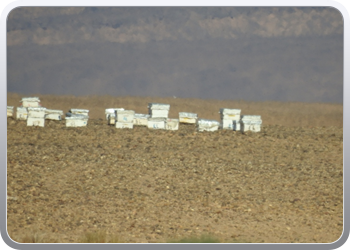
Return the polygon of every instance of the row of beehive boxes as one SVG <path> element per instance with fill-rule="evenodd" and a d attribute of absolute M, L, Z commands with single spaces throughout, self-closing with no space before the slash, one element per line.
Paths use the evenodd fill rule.
<path fill-rule="evenodd" d="M 198 131 L 215 131 L 219 129 L 227 129 L 237 131 L 251 131 L 260 132 L 262 121 L 260 116 L 254 115 L 241 115 L 241 109 L 231 109 L 223 108 L 219 110 L 221 123 L 215 120 L 199 119 L 196 113 L 182 112 L 179 113 L 179 119 L 172 119 L 168 118 L 170 104 L 148 103 L 149 114 L 137 114 L 132 110 L 125 110 L 122 108 L 105 109 L 106 118 L 109 124 L 115 124 L 116 128 L 133 128 L 134 125 L 146 126 L 151 129 L 155 129 L 178 130 L 179 123 L 183 123 L 196 124 Z M 34 97 L 22 98 L 22 107 L 17 107 L 17 112 L 16 117 L 20 120 L 27 120 L 27 126 L 44 126 L 45 119 L 58 120 L 62 120 L 63 111 L 48 109 L 41 107 L 39 98 Z M 81 109 L 71 109 L 66 115 L 66 127 L 75 127 L 86 126 L 89 118 L 88 116 L 89 110 Z M 14 107 L 8 105 L 7 110 L 7 116 L 13 116 L 13 111 Z"/>
<path fill-rule="evenodd" d="M 139 126 L 146 126 L 151 129 L 178 130 L 179 126 L 179 119 L 173 119 L 168 117 L 170 106 L 169 104 L 149 103 L 148 106 L 149 114 L 139 114 L 132 110 L 124 110 L 124 108 L 111 108 L 105 110 L 106 119 L 108 120 L 108 124 L 113 125 L 114 123 L 116 128 L 127 128 L 132 129 L 134 125 Z"/>
<path fill-rule="evenodd" d="M 241 115 L 241 109 L 220 109 L 220 113 L 221 123 L 215 120 L 199 119 L 196 113 L 182 112 L 179 113 L 179 119 L 172 119 L 168 118 L 168 113 L 171 105 L 166 104 L 150 103 L 148 106 L 149 110 L 149 114 L 137 114 L 132 110 L 124 110 L 123 108 L 105 109 L 106 119 L 108 120 L 108 124 L 115 124 L 117 128 L 133 128 L 134 125 L 146 126 L 152 129 L 158 129 L 177 130 L 180 123 L 196 124 L 198 131 L 217 131 L 219 128 L 245 132 L 246 131 L 260 132 L 262 123 L 261 116 L 255 115 Z"/>
<path fill-rule="evenodd" d="M 21 99 L 21 106 L 16 108 L 16 119 L 21 120 L 27 120 L 27 126 L 37 126 L 44 127 L 45 123 L 45 120 L 62 120 L 63 116 L 63 111 L 61 110 L 48 109 L 42 106 L 38 97 L 26 97 Z M 74 109 L 70 109 L 65 118 L 67 127 L 86 126 L 88 118 L 88 110 Z M 7 106 L 7 117 L 13 117 L 14 113 L 14 106 Z"/>
<path fill-rule="evenodd" d="M 59 121 L 63 119 L 63 111 L 61 110 L 46 109 L 45 107 L 17 107 L 16 116 L 16 120 L 27 120 L 27 126 L 37 126 L 44 127 L 45 123 L 45 120 L 55 120 Z M 88 118 L 87 114 L 88 110 L 75 109 L 71 109 L 65 116 L 66 124 L 67 127 L 73 127 L 86 126 L 87 124 Z M 14 108 L 11 106 L 7 106 L 7 117 L 13 117 L 13 112 Z"/>

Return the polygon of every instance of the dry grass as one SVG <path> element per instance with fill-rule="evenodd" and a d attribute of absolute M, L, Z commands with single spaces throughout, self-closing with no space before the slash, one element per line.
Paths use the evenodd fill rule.
<path fill-rule="evenodd" d="M 81 238 L 80 243 L 123 243 L 118 236 L 113 235 L 109 237 L 105 231 L 96 231 L 94 232 L 88 232 Z"/>
<path fill-rule="evenodd" d="M 167 242 L 169 243 L 220 243 L 220 240 L 214 236 L 208 235 L 201 235 L 200 237 L 196 236 L 189 237 L 180 239 L 181 240 L 171 240 Z"/>
<path fill-rule="evenodd" d="M 57 237 L 53 238 L 49 236 L 45 233 L 37 231 L 29 233 L 28 233 L 21 237 L 16 238 L 12 239 L 17 242 L 24 243 L 58 243 L 61 241 Z"/>
<path fill-rule="evenodd" d="M 171 105 L 169 113 L 169 118 L 177 118 L 179 112 L 190 112 L 197 113 L 199 118 L 219 120 L 220 118 L 218 113 L 220 108 L 237 108 L 242 110 L 242 115 L 256 114 L 262 116 L 263 124 L 268 125 L 280 125 L 290 127 L 317 127 L 328 126 L 343 127 L 343 104 L 311 103 L 271 102 L 251 102 L 236 100 L 207 100 L 201 99 L 175 98 L 143 97 L 132 97 L 128 96 L 124 97 L 102 96 L 81 96 L 83 97 L 69 96 L 39 95 L 30 95 L 39 97 L 43 106 L 52 109 L 59 109 L 66 112 L 71 108 L 90 109 L 89 117 L 93 119 L 99 118 L 104 119 L 105 115 L 104 113 L 106 108 L 116 108 L 121 107 L 126 109 L 135 110 L 136 113 L 148 113 L 147 105 L 151 102 L 166 103 Z M 20 105 L 19 101 L 24 97 L 29 96 L 15 93 L 7 93 L 7 105 L 16 107 Z"/>

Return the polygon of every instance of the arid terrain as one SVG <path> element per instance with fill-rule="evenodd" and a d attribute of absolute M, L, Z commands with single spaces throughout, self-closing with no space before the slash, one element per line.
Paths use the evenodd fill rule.
<path fill-rule="evenodd" d="M 90 109 L 90 117 L 87 127 L 67 128 L 64 121 L 45 121 L 45 127 L 27 127 L 25 122 L 7 117 L 7 225 L 9 237 L 18 242 L 24 242 L 27 236 L 39 235 L 45 242 L 79 242 L 85 233 L 104 231 L 110 237 L 118 237 L 120 242 L 164 242 L 194 235 L 212 234 L 223 242 L 267 242 L 329 243 L 336 241 L 343 232 L 343 106 L 338 104 L 261 102 L 229 101 L 169 98 L 95 96 L 88 97 L 31 95 L 39 96 L 43 107 L 67 111 L 71 108 Z M 181 124 L 178 131 L 151 130 L 146 127 L 135 127 L 131 130 L 119 129 L 107 124 L 104 112 L 106 108 L 122 108 L 134 110 L 138 113 L 148 113 L 147 105 L 150 101 L 171 104 L 169 118 L 178 118 L 178 112 L 196 112 L 199 118 L 220 120 L 219 108 L 240 108 L 243 114 L 261 115 L 263 120 L 262 131 L 257 133 L 222 130 L 211 132 L 197 132 L 195 125 Z M 8 92 L 7 105 L 17 107 L 23 95 Z"/>

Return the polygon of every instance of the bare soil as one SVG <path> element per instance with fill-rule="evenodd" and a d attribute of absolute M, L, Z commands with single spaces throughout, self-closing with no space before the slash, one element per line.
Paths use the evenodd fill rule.
<path fill-rule="evenodd" d="M 221 130 L 214 132 L 197 132 L 194 125 L 180 124 L 179 131 L 151 130 L 145 127 L 135 127 L 131 130 L 121 129 L 108 125 L 104 117 L 104 109 L 120 106 L 132 110 L 135 104 L 130 97 L 129 103 L 105 104 L 106 99 L 101 100 L 102 105 L 90 106 L 99 110 L 89 121 L 86 128 L 65 128 L 65 121 L 46 121 L 45 127 L 27 127 L 26 122 L 7 118 L 7 225 L 9 236 L 20 243 L 27 234 L 39 233 L 52 242 L 78 242 L 83 233 L 102 230 L 109 235 L 117 235 L 124 242 L 163 242 L 193 235 L 212 234 L 223 242 L 243 241 L 248 242 L 271 242 L 328 243 L 336 241 L 343 232 L 343 144 L 342 105 L 325 105 L 314 115 L 315 119 L 308 120 L 308 112 L 318 106 L 305 104 L 299 111 L 298 119 L 309 122 L 302 126 L 290 126 L 292 119 L 285 125 L 271 119 L 265 124 L 264 115 L 262 131 L 258 133 Z M 252 103 L 272 117 L 279 114 L 281 105 L 268 103 L 264 106 Z M 208 107 L 233 107 L 212 100 L 207 108 L 198 107 L 198 113 L 213 112 Z M 65 103 L 58 96 L 55 102 L 42 102 L 44 107 L 58 109 L 52 104 Z M 331 112 L 334 117 L 332 126 L 326 124 Z M 8 105 L 14 105 L 14 93 L 8 100 Z M 69 108 L 90 108 L 83 105 Z M 148 113 L 144 107 L 139 113 Z M 143 106 L 148 106 L 145 98 Z M 219 119 L 217 112 L 213 117 Z M 177 118 L 172 112 L 170 117 Z M 179 110 L 193 112 L 197 110 Z"/>

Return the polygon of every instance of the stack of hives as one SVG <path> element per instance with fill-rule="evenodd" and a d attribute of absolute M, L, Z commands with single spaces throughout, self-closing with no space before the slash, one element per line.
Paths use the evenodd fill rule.
<path fill-rule="evenodd" d="M 116 111 L 120 110 L 124 110 L 124 108 L 110 108 L 105 110 L 106 120 L 107 120 L 109 125 L 114 125 L 115 123 Z"/>
<path fill-rule="evenodd" d="M 257 115 L 245 115 L 241 116 L 241 122 L 240 120 L 241 126 L 241 131 L 244 132 L 248 131 L 259 132 L 261 131 L 261 125 L 262 123 L 261 116 Z"/>
<path fill-rule="evenodd" d="M 150 103 L 148 104 L 149 114 L 150 116 L 147 123 L 148 128 L 153 129 L 159 129 L 174 130 L 178 130 L 179 124 L 179 119 L 175 119 L 169 118 L 168 117 L 170 106 L 169 104 L 154 103 Z"/>
<path fill-rule="evenodd" d="M 117 110 L 115 111 L 116 123 L 116 128 L 126 128 L 133 129 L 133 124 L 134 119 L 135 111 L 131 110 Z"/>
<path fill-rule="evenodd" d="M 21 102 L 21 106 L 17 107 L 16 110 L 16 119 L 21 120 L 27 120 L 28 116 L 28 110 L 27 108 L 31 107 L 36 108 L 41 107 L 40 100 L 38 97 L 25 97 L 19 102 Z"/>
<path fill-rule="evenodd" d="M 87 126 L 89 115 L 88 117 L 89 110 L 83 109 L 70 109 L 68 113 L 66 113 L 66 118 L 65 116 L 66 123 L 66 127 L 82 127 Z"/>
<path fill-rule="evenodd" d="M 7 117 L 13 117 L 14 106 L 7 106 Z"/>
<path fill-rule="evenodd" d="M 28 108 L 27 126 L 37 126 L 44 127 L 45 121 L 45 112 L 46 108 L 42 107 L 28 107 L 27 110 Z"/>
<path fill-rule="evenodd" d="M 240 118 L 241 110 L 239 109 L 233 109 L 221 108 L 219 114 L 220 112 L 221 124 L 221 128 L 230 130 L 239 131 L 240 129 Z"/>
<path fill-rule="evenodd" d="M 168 118 L 169 108 L 170 110 L 170 105 L 168 104 L 154 103 L 149 103 L 148 106 L 149 113 L 150 117 L 148 118 L 148 122 L 147 124 L 148 128 L 153 129 L 165 129 L 165 125 Z"/>
<path fill-rule="evenodd" d="M 21 102 L 21 106 L 24 107 L 28 108 L 29 107 L 35 107 L 33 108 L 41 107 L 40 99 L 37 97 L 25 97 L 19 102 Z"/>

